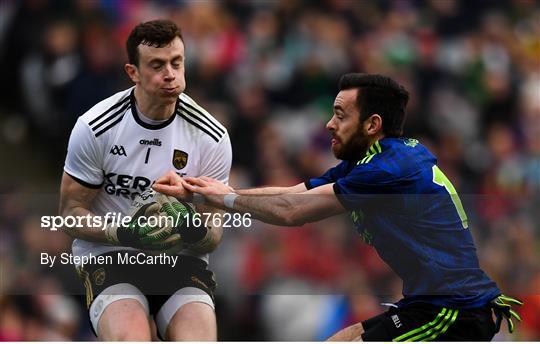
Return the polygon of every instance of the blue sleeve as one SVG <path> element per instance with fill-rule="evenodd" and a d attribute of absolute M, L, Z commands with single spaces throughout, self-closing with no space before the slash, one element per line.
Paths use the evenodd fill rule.
<path fill-rule="evenodd" d="M 308 190 L 327 184 L 336 182 L 340 178 L 346 175 L 349 169 L 350 163 L 343 160 L 341 163 L 325 172 L 324 174 L 319 177 L 311 179 L 305 182 L 305 185 Z"/>
<path fill-rule="evenodd" d="M 353 168 L 351 172 L 337 180 L 334 185 L 334 192 L 345 208 L 349 210 L 356 210 L 364 203 L 372 199 L 374 195 L 396 193 L 396 187 L 399 187 L 397 178 L 391 173 L 381 168 L 374 164 L 359 164 Z"/>

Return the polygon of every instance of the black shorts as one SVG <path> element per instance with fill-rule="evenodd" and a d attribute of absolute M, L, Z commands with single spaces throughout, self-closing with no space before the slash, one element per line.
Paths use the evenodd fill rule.
<path fill-rule="evenodd" d="M 474 309 L 459 309 L 447 308 L 424 303 L 415 303 L 399 308 L 391 308 L 386 312 L 362 322 L 364 332 L 361 336 L 364 341 L 490 341 L 495 334 L 495 324 L 492 313 L 492 309 L 488 306 Z"/>
<path fill-rule="evenodd" d="M 197 288 L 205 292 L 214 300 L 214 294 L 216 284 L 213 272 L 207 269 L 207 264 L 203 260 L 193 257 L 180 255 L 175 268 L 168 264 L 119 264 L 117 258 L 118 253 L 127 253 L 131 255 L 137 255 L 138 251 L 116 251 L 100 255 L 112 257 L 112 264 L 87 264 L 77 269 L 78 273 L 84 284 L 86 296 L 86 305 L 89 309 L 95 297 L 108 287 L 121 283 L 128 283 L 137 287 L 148 299 L 150 314 L 156 314 L 169 297 L 180 289 L 187 287 Z"/>

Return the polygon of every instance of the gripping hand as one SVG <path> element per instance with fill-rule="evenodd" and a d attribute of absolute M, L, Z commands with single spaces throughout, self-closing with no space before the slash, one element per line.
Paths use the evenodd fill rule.
<path fill-rule="evenodd" d="M 178 202 L 174 197 L 166 196 L 162 194 L 157 194 L 153 201 L 142 205 L 134 210 L 134 212 L 131 216 L 131 220 L 127 226 L 123 227 L 110 227 L 106 229 L 106 233 L 107 241 L 112 244 L 137 248 L 145 250 L 158 251 L 163 251 L 181 245 L 181 236 L 175 231 L 174 224 L 174 218 L 166 218 L 170 213 L 169 209 L 173 203 Z"/>

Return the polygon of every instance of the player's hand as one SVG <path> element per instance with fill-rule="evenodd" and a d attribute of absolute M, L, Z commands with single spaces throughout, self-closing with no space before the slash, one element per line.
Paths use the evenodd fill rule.
<path fill-rule="evenodd" d="M 213 178 L 203 176 L 196 178 L 190 177 L 186 177 L 183 182 L 183 185 L 185 189 L 193 193 L 197 193 L 201 194 L 205 196 L 216 195 L 224 195 L 236 192 L 233 188 Z"/>
<path fill-rule="evenodd" d="M 176 198 L 188 201 L 192 198 L 192 193 L 185 189 L 183 183 L 185 180 L 173 171 L 169 171 L 168 173 L 156 180 L 152 187 L 156 192 L 176 197 Z"/>
<path fill-rule="evenodd" d="M 496 322 L 496 332 L 499 332 L 502 320 L 504 317 L 507 321 L 508 329 L 510 333 L 513 333 L 515 327 L 512 318 L 514 318 L 521 322 L 522 320 L 518 313 L 512 309 L 512 306 L 519 306 L 523 305 L 523 302 L 517 299 L 506 296 L 501 294 L 490 302 L 490 306 L 494 311 L 497 317 Z"/>
<path fill-rule="evenodd" d="M 174 231 L 173 222 L 165 217 L 170 216 L 173 220 L 180 214 L 175 209 L 175 203 L 179 202 L 175 199 L 162 194 L 158 194 L 155 201 L 144 205 L 139 208 L 132 214 L 130 223 L 124 227 L 117 227 L 111 226 L 106 229 L 106 236 L 109 243 L 116 245 L 132 247 L 141 249 L 158 251 L 168 249 L 181 244 L 181 236 Z M 147 222 L 150 217 L 155 217 L 155 221 L 156 226 L 149 226 Z"/>

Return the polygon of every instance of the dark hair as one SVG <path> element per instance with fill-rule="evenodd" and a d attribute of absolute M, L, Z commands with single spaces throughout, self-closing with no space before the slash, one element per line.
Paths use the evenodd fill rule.
<path fill-rule="evenodd" d="M 154 20 L 141 23 L 132 30 L 127 40 L 126 45 L 129 63 L 138 66 L 139 60 L 139 55 L 138 46 L 141 44 L 158 48 L 166 46 L 173 41 L 178 36 L 183 42 L 183 39 L 181 31 L 173 21 L 169 20 Z"/>
<path fill-rule="evenodd" d="M 381 116 L 383 124 L 383 133 L 389 137 L 398 137 L 402 135 L 405 118 L 405 111 L 409 98 L 409 94 L 407 90 L 389 77 L 376 74 L 354 73 L 350 73 L 342 76 L 339 82 L 339 91 L 344 90 L 358 88 L 356 104 L 360 111 L 360 120 L 364 121 L 372 115 L 377 113 Z"/>

